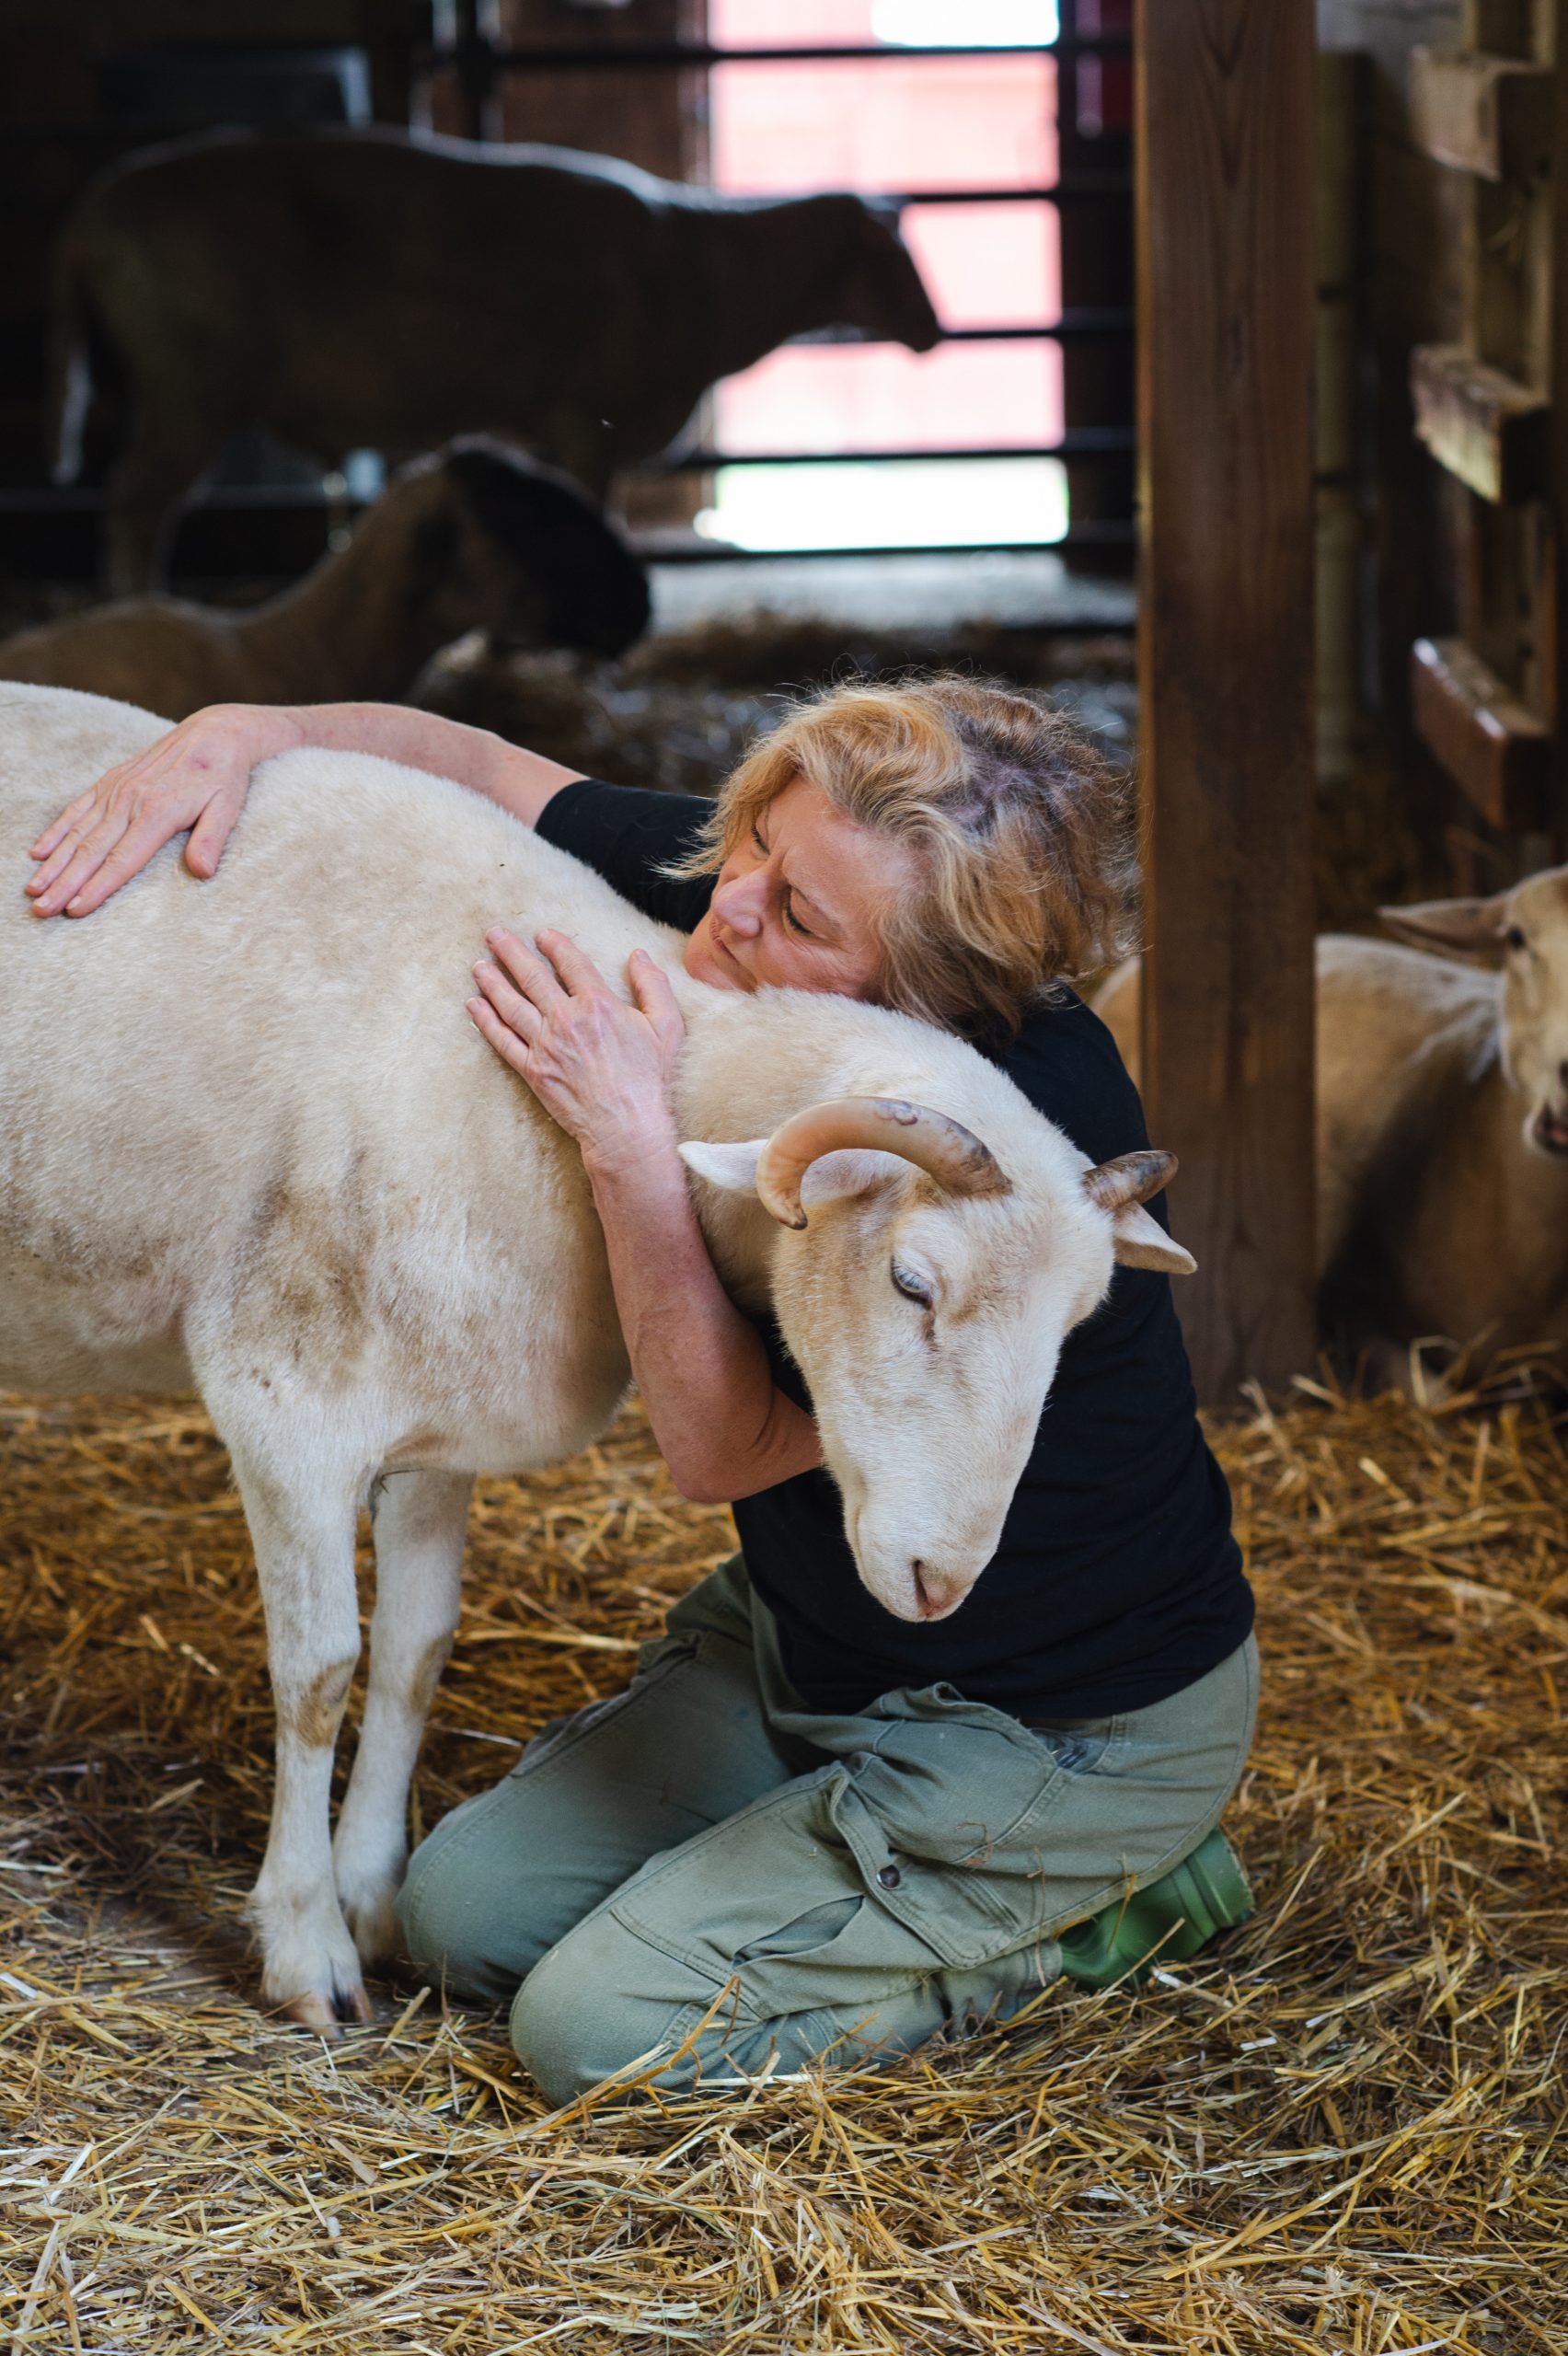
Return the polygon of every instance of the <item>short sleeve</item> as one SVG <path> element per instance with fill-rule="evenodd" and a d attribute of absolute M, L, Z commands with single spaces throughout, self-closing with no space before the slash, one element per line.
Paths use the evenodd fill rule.
<path fill-rule="evenodd" d="M 661 867 L 689 853 L 712 805 L 701 797 L 615 785 L 584 777 L 560 788 L 543 807 L 536 830 L 544 839 L 581 860 L 647 917 L 689 933 L 707 911 L 713 889 L 713 878 L 673 879 L 660 872 Z"/>

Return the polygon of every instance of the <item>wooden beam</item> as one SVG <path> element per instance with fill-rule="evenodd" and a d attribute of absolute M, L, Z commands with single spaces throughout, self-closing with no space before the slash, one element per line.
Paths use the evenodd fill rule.
<path fill-rule="evenodd" d="M 1542 826 L 1551 771 L 1551 741 L 1547 726 L 1463 640 L 1423 640 L 1412 649 L 1411 676 L 1412 715 L 1416 730 L 1446 771 L 1491 826 L 1507 832 L 1528 831 Z"/>
<path fill-rule="evenodd" d="M 1414 143 L 1434 160 L 1494 181 L 1532 179 L 1546 172 L 1551 156 L 1554 99 L 1551 68 L 1515 58 L 1418 48 L 1412 51 L 1409 78 L 1410 114 Z"/>
<path fill-rule="evenodd" d="M 1313 565 L 1311 394 L 1314 308 L 1315 49 L 1313 0 L 1207 0 L 1202 8 L 1138 0 L 1136 38 L 1139 459 L 1144 543 L 1140 620 L 1140 721 L 1147 952 L 1144 964 L 1143 1066 L 1151 1134 L 1182 1159 L 1171 1204 L 1173 1229 L 1195 1253 L 1200 1274 L 1177 1290 L 1201 1399 L 1229 1403 L 1245 1378 L 1280 1385 L 1313 1362 Z"/>
<path fill-rule="evenodd" d="M 1546 595 L 1541 616 L 1540 703 L 1553 733 L 1544 821 L 1550 859 L 1560 861 L 1568 856 L 1568 0 L 1551 0 L 1548 27 L 1557 64 L 1553 74 L 1555 153 L 1564 163 L 1552 172 L 1548 191 L 1549 216 L 1547 242 L 1552 258 L 1548 295 L 1546 381 L 1551 395 L 1550 471 L 1547 498 Z"/>
<path fill-rule="evenodd" d="M 1514 504 L 1544 491 L 1549 469 L 1550 423 L 1548 406 L 1539 394 L 1475 357 L 1461 345 L 1415 346 L 1411 359 L 1411 381 L 1416 433 L 1441 465 L 1482 497 L 1494 503 Z"/>

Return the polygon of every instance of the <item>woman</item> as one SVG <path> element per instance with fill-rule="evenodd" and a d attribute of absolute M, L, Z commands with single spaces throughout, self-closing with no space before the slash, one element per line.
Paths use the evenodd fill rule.
<path fill-rule="evenodd" d="M 800 1375 L 721 1290 L 692 1208 L 667 1097 L 681 1020 L 661 975 L 634 959 L 628 1006 L 567 940 L 493 933 L 469 1010 L 483 1034 L 578 1141 L 603 1224 L 629 1357 L 661 1448 L 686 1495 L 732 1502 L 743 1551 L 680 1602 L 628 1692 L 545 1729 L 499 1786 L 453 1811 L 414 1854 L 399 1908 L 409 1953 L 458 1995 L 510 2002 L 516 2049 L 553 2099 L 632 2068 L 660 2085 L 898 2050 L 1017 2010 L 1061 1971 L 1099 1981 L 1147 1953 L 1184 1954 L 1248 1909 L 1245 1881 L 1216 1827 L 1251 1744 L 1257 1679 L 1251 1610 L 1222 1478 L 1203 1440 L 1166 1278 L 1124 1267 L 1101 1307 L 1071 1334 L 998 1553 L 966 1601 L 945 1620 L 895 1621 L 859 1584 Z M 1116 801 L 1101 766 L 1061 720 L 1002 687 L 952 678 L 835 691 L 799 710 L 745 759 L 715 804 L 606 786 L 453 723 L 392 707 L 203 712 L 81 797 L 35 849 L 37 909 L 86 914 L 184 826 L 189 866 L 210 875 L 259 758 L 302 742 L 371 751 L 445 774 L 502 803 L 689 938 L 687 971 L 718 987 L 829 989 L 899 1006 L 968 1036 L 1095 1162 L 1147 1145 L 1137 1096 L 1102 1025 L 1055 977 L 1101 964 L 1114 951 Z"/>

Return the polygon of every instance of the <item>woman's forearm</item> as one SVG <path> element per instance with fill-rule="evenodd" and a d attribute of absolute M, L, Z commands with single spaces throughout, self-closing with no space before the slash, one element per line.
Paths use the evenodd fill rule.
<path fill-rule="evenodd" d="M 62 812 L 30 849 L 37 869 L 24 886 L 38 917 L 90 915 L 178 834 L 189 830 L 184 860 L 193 876 L 213 876 L 247 797 L 253 768 L 269 758 L 305 746 L 366 752 L 451 779 L 494 802 L 532 826 L 555 791 L 582 774 L 483 732 L 407 707 L 373 704 L 263 706 L 232 704 L 202 710 L 106 774 Z"/>
<path fill-rule="evenodd" d="M 554 792 L 583 773 L 513 745 L 491 733 L 408 706 L 363 703 L 287 707 L 282 716 L 301 744 L 330 749 L 366 752 L 449 779 L 494 802 L 532 826 Z"/>
<path fill-rule="evenodd" d="M 821 1464 L 821 1450 L 813 1418 L 777 1390 L 760 1335 L 727 1296 L 712 1265 L 687 1192 L 686 1174 L 672 1136 L 636 1157 L 619 1157 L 613 1168 L 588 1166 L 605 1234 L 617 1304 L 633 1369 L 654 1434 L 678 1488 L 694 1502 L 729 1503 Z"/>
<path fill-rule="evenodd" d="M 547 930 L 530 945 L 499 926 L 485 936 L 491 957 L 474 967 L 478 991 L 467 1009 L 484 1036 L 580 1148 L 603 1230 L 621 1328 L 656 1438 L 680 1490 L 696 1502 L 731 1502 L 816 1466 L 822 1461 L 813 1418 L 777 1390 L 760 1335 L 724 1293 L 694 1211 L 669 1102 L 669 1088 L 685 1026 L 668 978 L 642 949 L 633 953 L 626 970 L 631 1003 L 618 996 L 576 942 Z"/>

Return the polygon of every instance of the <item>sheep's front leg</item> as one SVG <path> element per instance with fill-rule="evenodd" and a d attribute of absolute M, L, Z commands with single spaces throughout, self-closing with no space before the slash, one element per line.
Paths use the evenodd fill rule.
<path fill-rule="evenodd" d="M 330 2032 L 340 2020 L 371 2017 L 357 1957 L 334 1888 L 329 1831 L 329 1792 L 335 1742 L 358 1657 L 359 1631 L 353 1560 L 358 1481 L 331 1478 L 304 1444 L 285 1474 L 235 1448 L 230 1449 L 254 1544 L 264 1608 L 276 1719 L 274 1807 L 267 1852 L 248 1908 L 263 1950 L 263 1998 L 295 2020 Z"/>
<path fill-rule="evenodd" d="M 371 1964 L 391 1951 L 397 1936 L 392 1907 L 406 1866 L 408 1794 L 423 1729 L 458 1622 L 461 1564 L 472 1478 L 467 1474 L 420 1471 L 388 1474 L 377 1486 L 371 1499 L 378 1584 L 371 1633 L 370 1675 L 359 1749 L 333 1845 L 337 1890 L 363 1961 Z"/>

